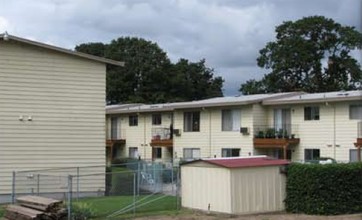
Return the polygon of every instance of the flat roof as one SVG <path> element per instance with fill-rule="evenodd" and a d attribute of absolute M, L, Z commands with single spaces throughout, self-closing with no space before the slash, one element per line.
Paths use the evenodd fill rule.
<path fill-rule="evenodd" d="M 272 99 L 263 101 L 264 106 L 265 105 L 287 104 L 312 103 L 329 102 L 350 101 L 362 101 L 362 90 L 355 90 L 351 91 L 337 91 L 333 92 L 317 93 L 306 93 L 293 96 L 276 98 L 277 99 Z"/>
<path fill-rule="evenodd" d="M 129 113 L 154 112 L 158 112 L 171 111 L 179 109 L 187 109 L 198 108 L 213 107 L 234 106 L 251 104 L 261 102 L 265 100 L 271 99 L 279 97 L 286 97 L 298 94 L 301 94 L 298 92 L 293 92 L 289 93 L 264 94 L 250 95 L 230 97 L 219 97 L 201 100 L 184 102 L 167 103 L 153 104 L 142 104 L 135 106 L 115 105 L 111 105 L 106 107 L 106 114 Z"/>
<path fill-rule="evenodd" d="M 225 158 L 205 159 L 197 160 L 185 163 L 181 165 L 183 165 L 201 162 L 205 162 L 211 164 L 226 168 L 239 168 L 254 167 L 271 166 L 275 166 L 286 165 L 290 163 L 289 161 L 280 159 L 275 159 L 270 157 L 262 156 L 260 157 L 245 157 Z"/>
<path fill-rule="evenodd" d="M 94 56 L 92 55 L 79 52 L 51 45 L 22 38 L 16 36 L 5 34 L 0 34 L 0 40 L 5 41 L 14 41 L 39 47 L 67 54 L 79 57 L 98 62 L 115 65 L 118 66 L 124 66 L 124 62 L 107 59 L 102 57 Z"/>

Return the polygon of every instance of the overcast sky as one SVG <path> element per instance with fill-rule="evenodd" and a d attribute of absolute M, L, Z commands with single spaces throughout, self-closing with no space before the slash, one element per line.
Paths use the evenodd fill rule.
<path fill-rule="evenodd" d="M 296 20 L 306 16 L 321 15 L 331 18 L 344 25 L 354 26 L 361 31 L 361 21 L 362 5 L 361 0 L 200 0 L 32 0 L 0 0 L 0 32 L 7 30 L 10 34 L 72 49 L 78 44 L 88 42 L 102 42 L 106 43 L 121 36 L 135 36 L 144 38 L 155 42 L 166 52 L 174 63 L 180 58 L 185 58 L 195 62 L 205 57 L 208 66 L 214 68 L 217 74 L 225 78 L 224 89 L 224 95 L 237 95 L 241 83 L 253 78 L 260 79 L 266 71 L 257 67 L 256 60 L 259 50 L 264 47 L 267 42 L 274 39 L 274 27 L 287 20 Z"/>

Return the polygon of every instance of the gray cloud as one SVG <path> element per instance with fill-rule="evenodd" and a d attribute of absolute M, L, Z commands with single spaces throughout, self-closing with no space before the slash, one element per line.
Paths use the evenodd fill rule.
<path fill-rule="evenodd" d="M 194 61 L 205 58 L 209 66 L 214 68 L 220 76 L 224 77 L 226 81 L 224 90 L 226 95 L 236 94 L 241 83 L 251 78 L 260 78 L 267 71 L 256 67 L 256 60 L 259 50 L 269 41 L 274 40 L 274 27 L 286 20 L 296 20 L 304 16 L 317 15 L 323 15 L 329 17 L 345 25 L 355 26 L 361 31 L 361 0 L 242 0 L 160 0 L 156 1 L 148 0 L 106 0 L 40 0 L 36 1 L 14 0 L 0 3 L 0 32 L 7 30 L 13 34 L 69 48 L 81 43 L 98 41 L 107 42 L 121 36 L 133 36 L 142 37 L 158 43 L 168 54 L 170 58 L 174 61 L 182 57 Z"/>

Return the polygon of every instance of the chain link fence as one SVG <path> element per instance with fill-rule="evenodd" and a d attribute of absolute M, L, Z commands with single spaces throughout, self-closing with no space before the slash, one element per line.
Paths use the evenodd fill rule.
<path fill-rule="evenodd" d="M 24 195 L 36 195 L 60 200 L 64 201 L 68 211 L 68 219 L 88 219 L 92 218 L 103 219 L 115 219 L 143 215 L 152 215 L 152 213 L 168 212 L 178 210 L 180 206 L 180 179 L 179 166 L 170 161 L 157 162 L 140 160 L 129 163 L 118 164 L 106 167 L 100 166 L 61 168 L 13 172 L 12 199 L 14 204 L 17 198 Z"/>

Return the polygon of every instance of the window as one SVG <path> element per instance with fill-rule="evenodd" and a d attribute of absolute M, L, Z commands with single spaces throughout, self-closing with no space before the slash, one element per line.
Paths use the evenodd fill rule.
<path fill-rule="evenodd" d="M 200 148 L 184 148 L 183 151 L 183 157 L 186 159 L 195 159 L 200 158 Z"/>
<path fill-rule="evenodd" d="M 362 104 L 358 105 L 350 105 L 349 108 L 349 115 L 350 119 L 357 119 L 362 120 Z"/>
<path fill-rule="evenodd" d="M 358 162 L 358 149 L 350 149 L 350 162 Z M 360 153 L 360 158 L 362 158 L 362 149 Z"/>
<path fill-rule="evenodd" d="M 222 157 L 239 157 L 240 155 L 240 149 L 238 148 L 223 148 L 222 151 Z"/>
<path fill-rule="evenodd" d="M 305 153 L 304 157 L 305 161 L 314 160 L 318 158 L 320 158 L 320 150 L 318 149 L 305 149 Z"/>
<path fill-rule="evenodd" d="M 187 132 L 196 132 L 200 131 L 200 112 L 185 112 L 184 115 L 184 131 Z"/>
<path fill-rule="evenodd" d="M 320 119 L 319 108 L 318 106 L 309 106 L 304 108 L 304 119 L 305 121 L 312 120 L 318 120 Z"/>
<path fill-rule="evenodd" d="M 158 159 L 162 158 L 162 148 L 158 147 L 159 148 L 153 148 L 153 158 Z"/>
<path fill-rule="evenodd" d="M 118 138 L 118 118 L 116 117 L 112 117 L 111 120 L 111 130 L 110 135 L 111 133 L 111 139 L 113 140 Z"/>
<path fill-rule="evenodd" d="M 139 154 L 138 156 L 138 148 L 136 147 L 130 147 L 129 150 L 129 158 L 138 158 Z"/>
<path fill-rule="evenodd" d="M 162 119 L 161 114 L 153 114 L 152 117 L 152 125 L 161 125 L 162 123 Z"/>
<path fill-rule="evenodd" d="M 129 118 L 129 126 L 138 126 L 138 115 L 130 115 Z"/>
<path fill-rule="evenodd" d="M 235 109 L 231 110 L 222 110 L 222 131 L 239 131 L 241 126 L 241 117 L 240 110 L 238 109 Z"/>

